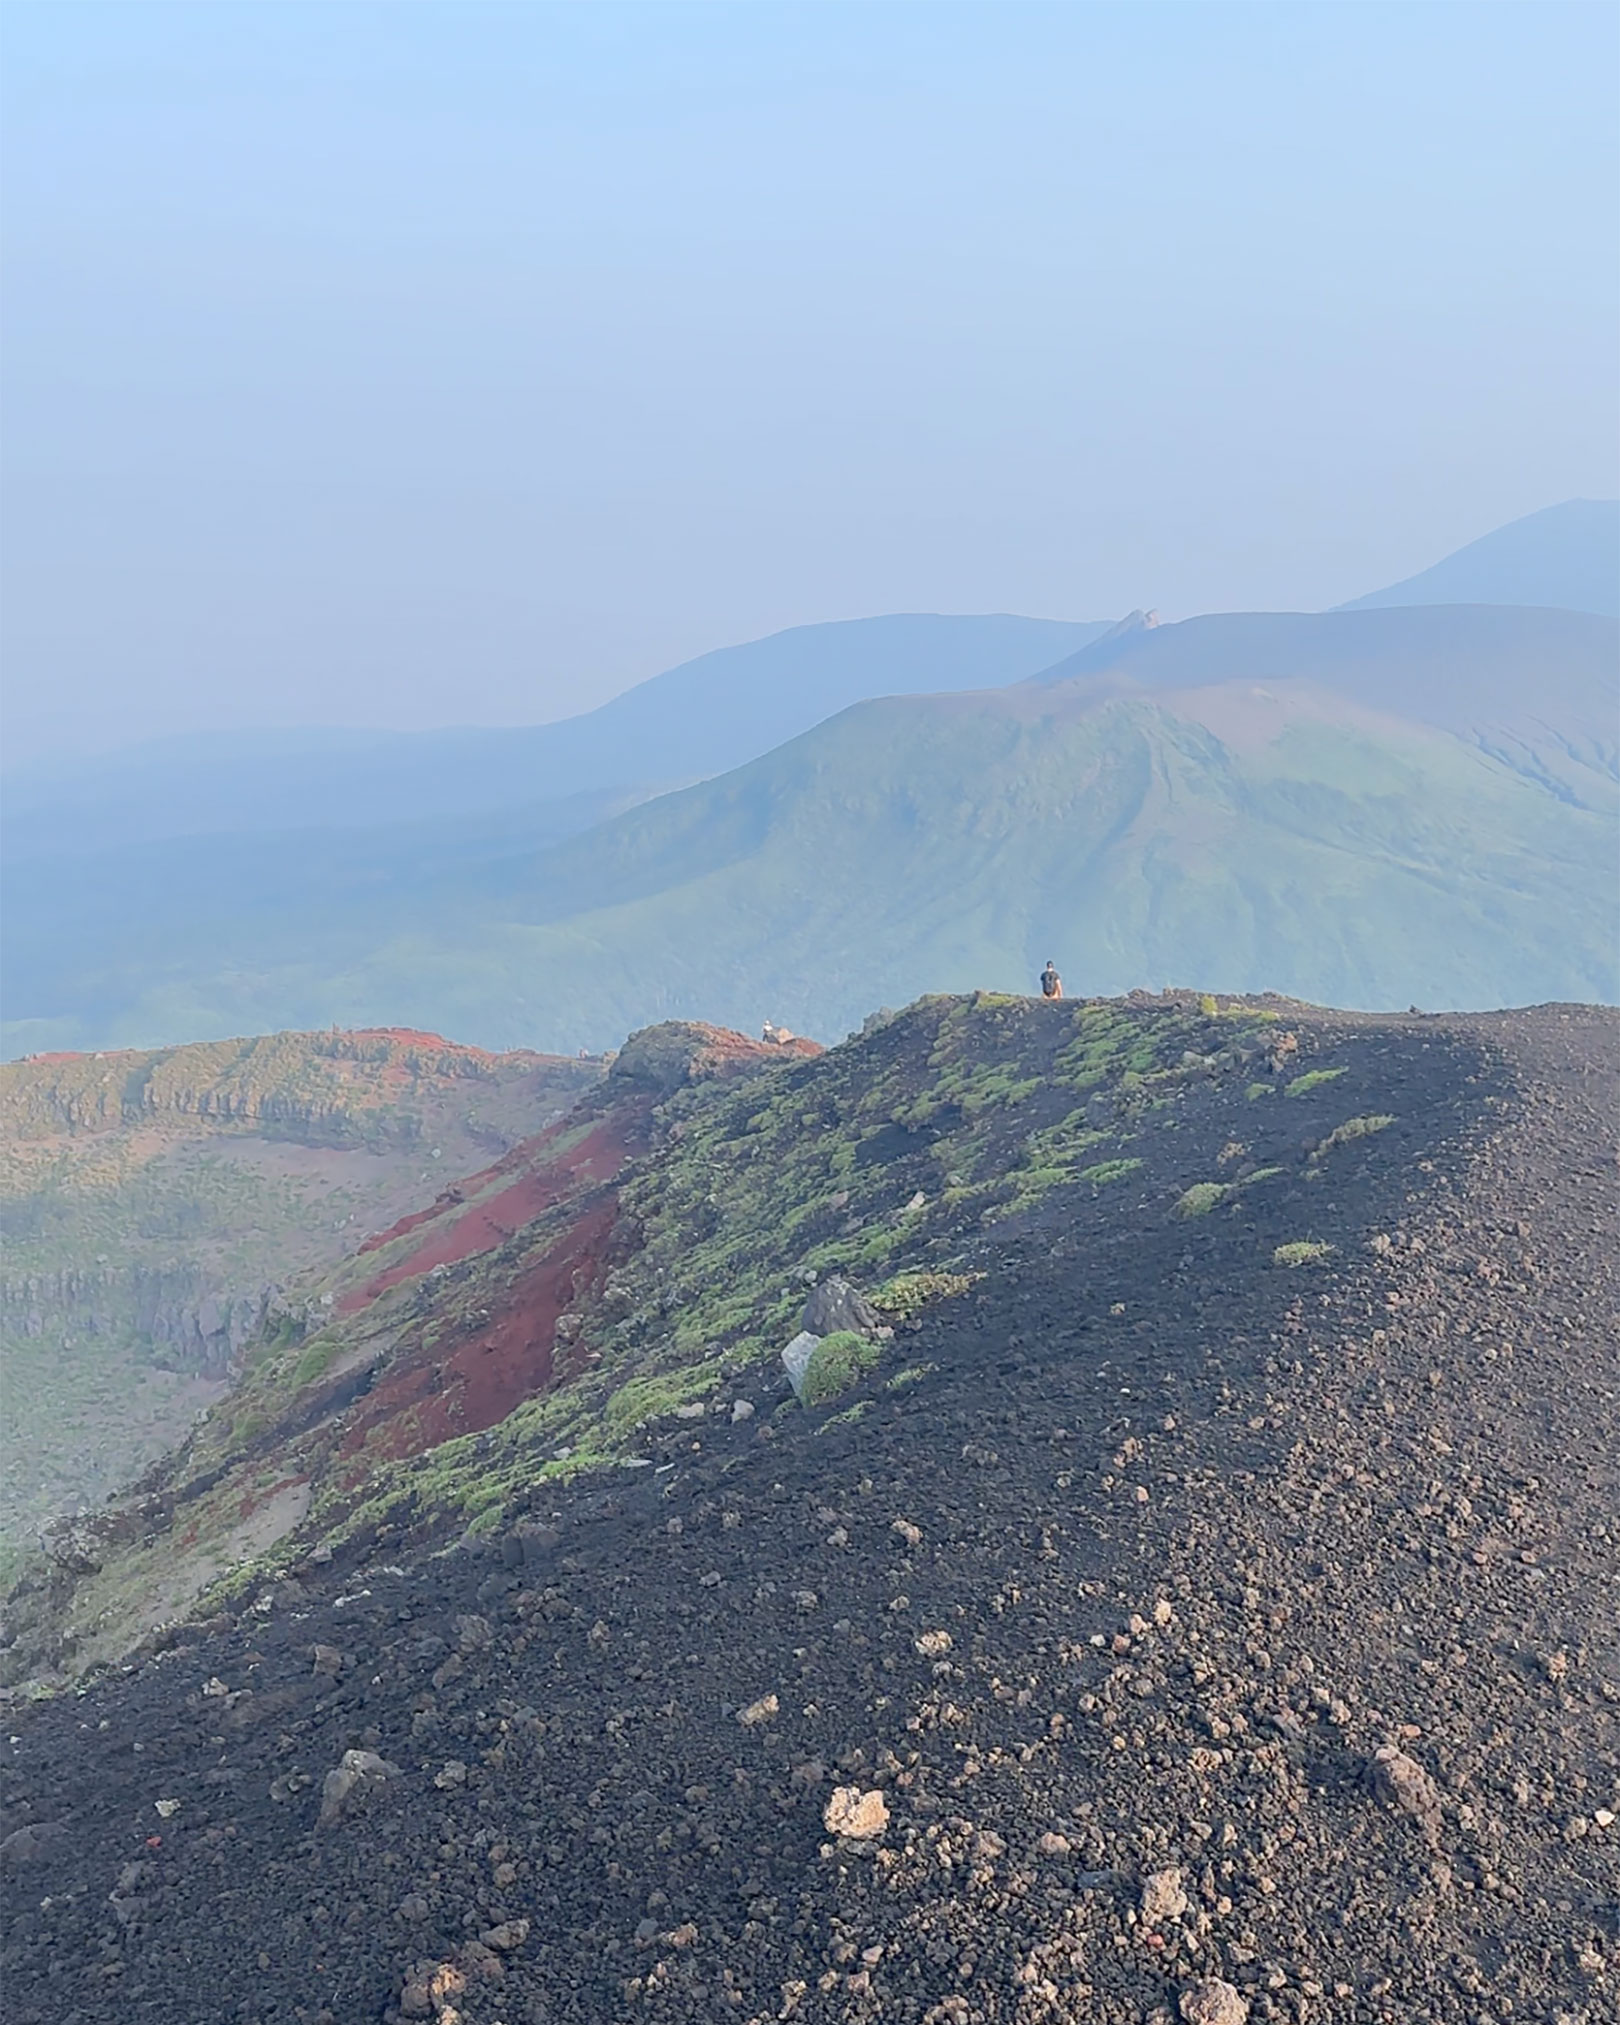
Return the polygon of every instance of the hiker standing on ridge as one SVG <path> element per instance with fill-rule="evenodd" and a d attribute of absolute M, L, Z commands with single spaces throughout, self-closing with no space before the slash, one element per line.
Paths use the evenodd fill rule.
<path fill-rule="evenodd" d="M 1048 1000 L 1060 1000 L 1063 996 L 1062 982 L 1053 960 L 1049 959 L 1040 977 L 1041 995 Z"/>

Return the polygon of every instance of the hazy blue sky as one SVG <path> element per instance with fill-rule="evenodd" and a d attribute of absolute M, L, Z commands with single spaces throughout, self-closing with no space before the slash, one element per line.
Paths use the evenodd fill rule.
<path fill-rule="evenodd" d="M 575 709 L 697 651 L 804 621 L 907 608 L 1074 616 L 1329 604 L 1408 574 L 1496 524 L 1567 496 L 1616 491 L 1616 11 L 1606 4 L 824 5 L 143 4 L 13 0 L 4 9 L 4 614 L 12 754 L 199 725 L 536 721 Z"/>

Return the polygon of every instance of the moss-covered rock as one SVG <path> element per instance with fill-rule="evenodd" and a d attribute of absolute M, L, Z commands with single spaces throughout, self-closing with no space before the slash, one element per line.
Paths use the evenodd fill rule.
<path fill-rule="evenodd" d="M 840 1331 L 821 1339 L 812 1354 L 803 1376 L 800 1395 L 804 1406 L 812 1408 L 828 1404 L 842 1395 L 877 1365 L 881 1353 L 879 1345 L 854 1331 Z"/>

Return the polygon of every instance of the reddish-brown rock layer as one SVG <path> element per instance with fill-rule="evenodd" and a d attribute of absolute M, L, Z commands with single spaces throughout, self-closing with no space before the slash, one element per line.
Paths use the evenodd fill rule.
<path fill-rule="evenodd" d="M 657 1100 L 690 1083 L 744 1073 L 785 1057 L 802 1058 L 822 1052 L 812 1041 L 759 1042 L 735 1032 L 698 1023 L 672 1023 L 634 1036 L 619 1057 L 604 1093 L 593 1094 L 579 1110 L 442 1194 L 434 1204 L 365 1241 L 362 1256 L 414 1236 L 416 1243 L 335 1304 L 338 1315 L 353 1314 L 406 1282 L 494 1251 L 548 1215 L 558 1215 L 561 1227 L 537 1258 L 530 1258 L 485 1321 L 447 1356 L 442 1342 L 398 1349 L 371 1391 L 350 1407 L 339 1452 L 355 1478 L 376 1462 L 416 1455 L 447 1439 L 493 1427 L 524 1399 L 548 1390 L 565 1375 L 557 1341 L 557 1323 L 602 1276 L 620 1202 L 614 1185 L 630 1156 L 644 1149 Z"/>
<path fill-rule="evenodd" d="M 605 1250 L 617 1216 L 617 1196 L 610 1191 L 594 1201 L 537 1264 L 525 1271 L 503 1308 L 447 1358 L 436 1350 L 396 1363 L 355 1412 L 340 1451 L 345 1458 L 363 1455 L 367 1464 L 417 1454 L 451 1437 L 480 1431 L 498 1423 L 523 1399 L 548 1389 L 557 1377 L 556 1323 L 603 1274 Z"/>
<path fill-rule="evenodd" d="M 582 1188 L 602 1184 L 617 1174 L 643 1126 L 649 1106 L 639 1103 L 617 1106 L 594 1129 L 551 1159 L 544 1158 L 547 1149 L 566 1139 L 569 1131 L 559 1124 L 515 1149 L 494 1166 L 446 1191 L 434 1204 L 364 1242 L 362 1253 L 373 1252 L 412 1232 L 424 1232 L 422 1242 L 361 1287 L 345 1293 L 337 1303 L 339 1313 L 352 1313 L 403 1281 L 492 1249 Z"/>

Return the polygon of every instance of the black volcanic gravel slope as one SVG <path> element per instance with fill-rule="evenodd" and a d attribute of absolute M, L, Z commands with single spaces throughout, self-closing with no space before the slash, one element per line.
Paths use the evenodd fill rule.
<path fill-rule="evenodd" d="M 307 1569 L 239 1621 L 50 1703 L 6 1709 L 4 1981 L 7 2023 L 448 2020 L 453 2025 L 716 2019 L 1034 2025 L 1071 2021 L 1602 2021 L 1620 2016 L 1620 1653 L 1616 1649 L 1616 1014 L 1562 1007 L 1462 1019 L 1302 1019 L 1345 1070 L 1320 1118 L 1392 1114 L 1385 1130 L 1332 1149 L 1317 1180 L 1245 1192 L 1239 1213 L 1105 1223 L 1053 1199 L 1040 1222 L 984 1248 L 981 1282 L 901 1334 L 870 1387 L 864 1416 L 768 1415 L 669 1422 L 650 1446 L 657 1467 L 558 1495 L 485 1544 Z M 396 1768 L 365 1809 L 319 1825 L 323 1781 L 347 1749 L 372 1749 Z M 841 1841 L 823 1823 L 835 1786 L 883 1795 L 884 1833 Z M 1187 1177 L 1212 1168 L 1229 1117 L 1180 1120 Z M 1270 1259 L 1296 1240 L 1336 1247 L 1293 1270 Z"/>

